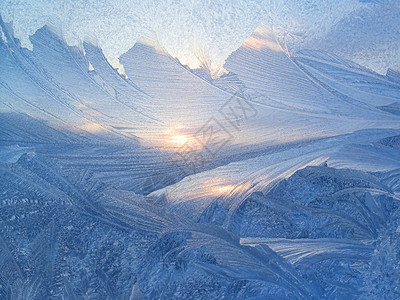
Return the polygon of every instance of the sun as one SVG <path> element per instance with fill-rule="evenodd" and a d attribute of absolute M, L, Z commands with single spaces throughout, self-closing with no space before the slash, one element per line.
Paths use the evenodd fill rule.
<path fill-rule="evenodd" d="M 189 136 L 187 135 L 172 135 L 171 137 L 170 135 L 169 141 L 171 144 L 175 144 L 176 145 L 181 146 L 189 142 Z"/>

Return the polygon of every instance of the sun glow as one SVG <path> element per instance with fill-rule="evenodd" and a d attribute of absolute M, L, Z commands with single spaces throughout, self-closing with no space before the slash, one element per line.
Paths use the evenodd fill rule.
<path fill-rule="evenodd" d="M 164 145 L 167 149 L 172 147 L 173 149 L 182 147 L 186 145 L 188 146 L 188 149 L 190 149 L 194 150 L 195 145 L 194 138 L 189 132 L 191 130 L 189 130 L 185 127 L 181 125 L 173 125 L 164 131 L 162 138 Z"/>
<path fill-rule="evenodd" d="M 174 144 L 179 146 L 183 146 L 185 144 L 189 142 L 189 136 L 187 135 L 174 135 L 176 136 L 171 136 L 169 140 L 168 141 L 169 143 Z"/>

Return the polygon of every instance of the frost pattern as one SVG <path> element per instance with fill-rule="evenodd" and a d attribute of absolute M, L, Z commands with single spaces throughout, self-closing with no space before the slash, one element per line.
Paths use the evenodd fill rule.
<path fill-rule="evenodd" d="M 79 47 L 69 45 L 50 27 L 39 28 L 30 38 L 32 50 L 25 49 L 14 36 L 22 33 L 1 20 L 0 24 L 5 37 L 0 43 L 0 299 L 133 299 L 138 298 L 195 299 L 342 299 L 399 298 L 400 124 L 400 82 L 394 69 L 386 76 L 380 75 L 334 53 L 315 48 L 293 52 L 286 47 L 277 31 L 265 22 L 226 60 L 222 77 L 214 78 L 206 64 L 195 70 L 185 66 L 162 49 L 156 38 L 150 34 L 119 57 L 127 76 L 122 76 L 108 63 L 106 50 L 84 41 Z M 220 129 L 222 144 L 205 138 L 211 122 Z M 202 160 L 188 160 L 186 154 L 202 155 Z M 229 12 L 226 19 L 236 14 Z"/>

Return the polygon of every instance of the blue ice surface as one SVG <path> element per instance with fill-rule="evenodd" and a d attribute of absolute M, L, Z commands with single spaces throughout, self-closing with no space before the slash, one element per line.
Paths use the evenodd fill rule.
<path fill-rule="evenodd" d="M 270 29 L 262 26 L 237 50 L 230 55 L 224 66 L 228 73 L 218 78 L 211 77 L 207 69 L 190 69 L 160 50 L 140 42 L 121 57 L 127 77 L 112 68 L 100 49 L 88 43 L 83 44 L 84 50 L 69 46 L 46 26 L 31 36 L 33 51 L 21 47 L 8 25 L 1 22 L 5 40 L 0 40 L 0 299 L 382 299 L 399 299 L 400 283 L 400 84 L 398 72 L 390 70 L 387 75 L 381 75 L 335 54 L 319 50 L 302 50 L 291 56 L 282 48 Z"/>

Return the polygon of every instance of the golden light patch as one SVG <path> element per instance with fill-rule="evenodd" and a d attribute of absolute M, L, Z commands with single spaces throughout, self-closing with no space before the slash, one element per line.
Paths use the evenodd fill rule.
<path fill-rule="evenodd" d="M 221 185 L 223 186 L 218 186 L 215 188 L 215 192 L 222 194 L 224 194 L 228 193 L 234 189 L 236 187 L 233 185 Z"/>
<path fill-rule="evenodd" d="M 171 135 L 168 141 L 169 143 L 174 144 L 180 146 L 184 145 L 184 144 L 189 142 L 189 136 L 187 135 L 173 135 L 172 137 Z"/>
<path fill-rule="evenodd" d="M 236 188 L 236 185 L 230 184 L 227 183 L 225 179 L 221 178 L 215 178 L 211 180 L 208 180 L 202 183 L 202 188 L 204 189 L 204 193 L 208 195 L 215 196 L 219 196 L 230 193 L 232 191 Z"/>
<path fill-rule="evenodd" d="M 246 39 L 243 45 L 244 47 L 252 49 L 259 51 L 263 49 L 268 49 L 275 52 L 281 52 L 283 51 L 281 47 L 275 38 L 272 31 L 267 29 L 259 28 L 257 28 L 254 32 L 252 36 L 250 38 Z"/>
<path fill-rule="evenodd" d="M 160 139 L 163 143 L 163 146 L 168 150 L 174 151 L 180 148 L 183 152 L 184 148 L 188 151 L 198 149 L 198 143 L 195 142 L 195 139 L 192 134 L 190 134 L 188 129 L 181 125 L 177 124 L 178 125 L 173 125 L 166 129 L 162 135 Z M 186 145 L 187 147 L 182 147 Z"/>
<path fill-rule="evenodd" d="M 79 129 L 81 129 L 90 133 L 96 134 L 97 133 L 104 131 L 104 127 L 100 124 L 99 123 L 91 122 L 89 121 L 79 126 Z"/>

